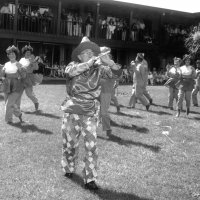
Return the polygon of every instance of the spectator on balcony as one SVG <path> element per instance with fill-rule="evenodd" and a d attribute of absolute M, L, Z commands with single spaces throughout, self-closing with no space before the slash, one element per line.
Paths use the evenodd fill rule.
<path fill-rule="evenodd" d="M 81 16 L 78 16 L 78 36 L 81 37 L 83 36 L 82 31 L 83 21 Z"/>
<path fill-rule="evenodd" d="M 0 23 L 1 27 L 5 29 L 9 29 L 11 24 L 12 17 L 12 13 L 9 7 L 9 5 L 10 4 L 6 3 L 1 7 L 0 12 L 0 18 L 1 16 L 0 21 Z"/>
<path fill-rule="evenodd" d="M 105 18 L 101 20 L 101 34 L 102 38 L 106 38 L 107 26 L 107 22 L 106 18 Z"/>
<path fill-rule="evenodd" d="M 132 41 L 137 41 L 138 39 L 138 30 L 136 22 L 134 22 L 131 27 L 131 37 Z"/>
<path fill-rule="evenodd" d="M 78 19 L 78 15 L 79 14 L 75 13 L 72 20 L 73 22 L 73 36 L 78 36 L 79 32 L 79 28 Z"/>
<path fill-rule="evenodd" d="M 128 28 L 128 26 L 126 20 L 124 19 L 122 23 L 122 40 L 125 41 L 127 36 Z"/>
<path fill-rule="evenodd" d="M 116 28 L 116 25 L 114 20 L 112 19 L 114 18 L 110 18 L 108 22 L 107 31 L 107 35 L 106 39 L 112 39 L 114 32 Z"/>
<path fill-rule="evenodd" d="M 91 37 L 92 35 L 92 29 L 94 21 L 92 17 L 91 13 L 88 13 L 85 23 L 86 27 L 86 35 L 87 37 Z"/>
<path fill-rule="evenodd" d="M 65 35 L 67 32 L 67 14 L 65 9 L 63 8 L 61 12 L 61 21 L 62 19 L 61 24 L 61 33 Z"/>
<path fill-rule="evenodd" d="M 71 12 L 69 12 L 67 16 L 67 32 L 68 36 L 72 36 L 72 24 L 73 16 Z"/>
<path fill-rule="evenodd" d="M 11 11 L 8 3 L 3 3 L 5 4 L 1 7 L 0 12 L 2 14 L 12 14 L 12 12 Z"/>
<path fill-rule="evenodd" d="M 37 32 L 38 30 L 38 10 L 34 9 L 31 13 L 31 31 L 33 32 Z"/>

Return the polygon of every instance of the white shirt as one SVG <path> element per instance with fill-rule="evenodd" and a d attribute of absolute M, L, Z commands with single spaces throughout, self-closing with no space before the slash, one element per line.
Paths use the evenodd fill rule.
<path fill-rule="evenodd" d="M 10 61 L 6 63 L 5 64 L 3 68 L 4 69 L 6 74 L 10 74 L 17 73 L 18 69 L 18 68 L 16 64 L 18 62 L 11 63 Z"/>
<path fill-rule="evenodd" d="M 27 67 L 30 65 L 30 60 L 25 58 L 21 58 L 19 62 L 21 65 L 22 63 L 22 66 L 26 68 Z"/>
<path fill-rule="evenodd" d="M 192 73 L 192 66 L 188 66 L 184 65 L 185 66 L 180 67 L 180 69 L 182 73 L 182 75 L 191 75 Z"/>

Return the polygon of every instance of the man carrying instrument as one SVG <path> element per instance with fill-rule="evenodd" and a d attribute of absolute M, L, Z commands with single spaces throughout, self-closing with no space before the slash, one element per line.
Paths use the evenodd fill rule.
<path fill-rule="evenodd" d="M 114 61 L 110 59 L 108 55 L 109 51 L 101 54 L 99 46 L 93 42 L 90 41 L 87 37 L 83 37 L 81 43 L 72 51 L 72 62 L 69 63 L 65 70 L 67 81 L 67 96 L 62 104 L 61 108 L 64 112 L 62 123 L 62 136 L 63 138 L 62 159 L 61 163 L 66 177 L 72 178 L 75 171 L 76 166 L 75 166 L 77 157 L 79 144 L 79 138 L 82 133 L 84 139 L 85 149 L 85 153 L 83 175 L 85 186 L 86 189 L 93 190 L 97 190 L 98 186 L 96 185 L 97 173 L 97 135 L 96 130 L 98 125 L 99 117 L 100 104 L 98 100 L 101 91 L 100 82 L 100 78 L 109 78 L 118 77 L 119 65 L 116 65 Z"/>

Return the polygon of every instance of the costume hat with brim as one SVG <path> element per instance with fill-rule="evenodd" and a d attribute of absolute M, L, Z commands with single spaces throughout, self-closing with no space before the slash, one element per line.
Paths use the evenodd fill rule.
<path fill-rule="evenodd" d="M 100 48 L 96 43 L 92 42 L 87 38 L 89 37 L 84 36 L 86 37 L 83 37 L 80 43 L 73 51 L 71 57 L 72 61 L 79 62 L 81 61 L 78 59 L 78 55 L 80 55 L 82 51 L 87 50 L 85 49 L 89 49 L 93 51 L 94 52 L 94 56 L 98 56 L 100 53 Z"/>

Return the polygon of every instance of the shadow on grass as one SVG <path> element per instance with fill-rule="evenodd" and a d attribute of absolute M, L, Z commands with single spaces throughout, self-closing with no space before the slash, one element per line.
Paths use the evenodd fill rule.
<path fill-rule="evenodd" d="M 28 111 L 23 112 L 26 114 L 33 114 L 37 116 L 42 116 L 51 118 L 60 119 L 61 117 L 48 113 L 43 113 L 43 111 L 40 110 L 32 112 Z"/>
<path fill-rule="evenodd" d="M 157 104 L 153 103 L 152 102 L 152 106 L 165 108 L 168 109 L 170 107 L 166 106 Z"/>
<path fill-rule="evenodd" d="M 142 119 L 142 117 L 138 115 L 132 115 L 120 112 L 116 113 L 118 112 L 109 112 L 109 113 L 120 116 L 124 116 L 132 118 L 137 118 Z"/>
<path fill-rule="evenodd" d="M 38 133 L 49 135 L 54 133 L 50 131 L 45 129 L 41 129 L 36 126 L 37 125 L 26 123 L 27 122 L 20 123 L 21 122 L 17 123 L 14 123 L 11 125 L 22 130 L 22 133 L 33 132 L 40 132 Z"/>
<path fill-rule="evenodd" d="M 118 127 L 125 129 L 127 129 L 134 130 L 140 133 L 148 133 L 149 131 L 150 130 L 145 127 L 140 127 L 132 124 L 131 126 L 122 125 L 118 124 L 112 120 L 110 122 L 111 126 Z"/>
<path fill-rule="evenodd" d="M 0 95 L 0 101 L 4 101 L 4 96 L 2 95 Z"/>
<path fill-rule="evenodd" d="M 173 114 L 163 111 L 156 111 L 151 109 L 147 112 L 158 114 L 156 115 L 171 115 Z"/>
<path fill-rule="evenodd" d="M 103 188 L 100 186 L 99 185 L 99 190 L 95 191 L 91 191 L 91 193 L 92 193 L 99 197 L 100 199 L 105 200 L 154 200 L 152 199 L 140 197 L 134 194 L 129 193 L 119 192 L 109 189 Z M 77 174 L 74 174 L 73 178 L 71 180 L 75 183 L 79 185 L 84 188 L 82 177 Z"/>
<path fill-rule="evenodd" d="M 145 144 L 140 142 L 135 142 L 130 140 L 126 140 L 118 136 L 116 136 L 112 134 L 107 138 L 105 138 L 101 136 L 97 136 L 99 139 L 113 141 L 111 142 L 115 142 L 120 145 L 129 146 L 133 145 L 136 146 L 143 147 L 152 151 L 156 153 L 158 153 L 161 149 L 160 147 L 156 145 L 157 146 Z"/>

